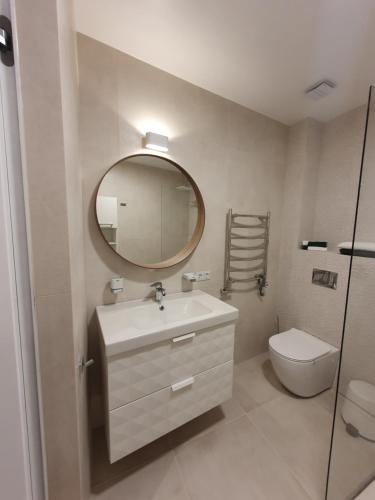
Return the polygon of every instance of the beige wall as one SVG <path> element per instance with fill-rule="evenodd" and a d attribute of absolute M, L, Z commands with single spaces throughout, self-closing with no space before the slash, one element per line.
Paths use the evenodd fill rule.
<path fill-rule="evenodd" d="M 123 300 L 146 297 L 150 292 L 150 282 L 161 279 L 170 294 L 188 286 L 181 281 L 183 271 L 211 270 L 211 281 L 201 283 L 200 287 L 218 297 L 222 284 L 223 272 L 226 212 L 229 208 L 250 213 L 272 212 L 269 257 L 269 286 L 265 299 L 260 299 L 256 292 L 233 294 L 230 302 L 240 309 L 240 318 L 237 328 L 235 351 L 236 360 L 245 359 L 267 349 L 267 339 L 275 330 L 276 287 L 281 217 L 280 216 L 285 163 L 287 128 L 281 124 L 185 82 L 84 36 L 79 36 L 80 109 L 86 228 L 87 300 L 91 339 L 96 358 L 97 333 L 94 315 L 95 306 L 115 301 L 106 284 L 116 274 L 126 277 L 125 292 L 116 299 Z M 202 240 L 193 256 L 186 262 L 173 268 L 162 271 L 143 270 L 127 264 L 107 247 L 97 230 L 94 215 L 94 193 L 100 179 L 108 167 L 122 157 L 137 152 L 141 147 L 143 136 L 137 126 L 148 120 L 158 120 L 170 129 L 170 157 L 186 169 L 198 184 L 206 204 L 206 227 Z"/>
<path fill-rule="evenodd" d="M 278 302 L 279 323 L 280 331 L 295 327 L 315 335 L 335 345 L 339 346 L 343 319 L 348 268 L 349 258 L 331 253 L 313 253 L 298 249 L 301 239 L 311 239 L 315 220 L 311 215 L 315 210 L 321 145 L 324 139 L 324 133 L 321 123 L 308 119 L 291 127 L 289 133 L 287 160 L 287 170 L 285 182 L 282 235 L 280 251 Z M 314 267 L 339 272 L 338 287 L 336 291 L 316 286 L 311 284 L 312 271 Z"/>
<path fill-rule="evenodd" d="M 18 54 L 17 67 L 19 87 L 21 136 L 25 187 L 28 209 L 28 225 L 33 291 L 35 307 L 36 337 L 46 472 L 46 478 L 49 500 L 59 500 L 87 498 L 89 480 L 88 471 L 87 426 L 85 420 L 85 378 L 79 375 L 77 367 L 78 356 L 82 351 L 86 335 L 84 289 L 82 231 L 82 200 L 79 175 L 76 92 L 77 84 L 74 39 L 72 31 L 71 2 L 40 0 L 31 3 L 15 0 L 16 28 L 18 36 Z"/>
<path fill-rule="evenodd" d="M 287 161 L 287 172 L 285 182 L 285 198 L 283 210 L 283 235 L 281 244 L 278 311 L 280 316 L 280 329 L 285 330 L 293 326 L 314 334 L 336 346 L 340 346 L 344 316 L 350 257 L 337 254 L 337 245 L 340 241 L 351 240 L 353 231 L 356 200 L 365 121 L 364 106 L 340 116 L 326 124 L 320 124 L 312 120 L 305 120 L 290 128 Z M 326 289 L 312 284 L 311 280 L 313 268 L 327 269 L 339 274 L 337 290 Z M 302 239 L 319 239 L 328 241 L 329 253 L 314 253 L 301 250 L 297 247 Z M 364 210 L 365 216 L 366 237 L 375 241 L 367 229 L 374 226 L 370 221 L 371 217 L 371 210 Z M 360 267 L 365 268 L 371 265 L 367 259 L 361 259 Z"/>
<path fill-rule="evenodd" d="M 313 216 L 316 198 L 317 175 L 319 164 L 321 133 L 321 125 L 314 120 L 307 119 L 289 128 L 288 134 L 288 144 L 286 162 L 287 167 L 284 182 L 284 197 L 282 213 L 282 233 L 280 245 L 280 272 L 279 302 L 287 299 L 285 291 L 290 279 L 289 271 L 292 267 L 294 254 L 301 240 L 305 238 L 312 238 L 308 235 L 312 232 L 314 221 Z M 308 189 L 310 184 L 312 189 Z"/>
<path fill-rule="evenodd" d="M 337 244 L 343 241 L 350 241 L 352 237 L 356 197 L 358 186 L 365 121 L 365 107 L 360 107 L 338 117 L 323 126 L 317 193 L 315 208 L 313 238 L 319 240 L 327 240 L 329 244 L 329 250 L 337 251 Z M 372 234 L 367 236 L 375 240 L 375 230 Z"/>
<path fill-rule="evenodd" d="M 69 249 L 73 337 L 74 345 L 74 366 L 75 370 L 77 414 L 80 487 L 82 498 L 87 498 L 90 490 L 90 471 L 89 448 L 87 394 L 87 373 L 78 369 L 77 362 L 82 357 L 87 360 L 87 312 L 85 290 L 84 242 L 82 237 L 83 231 L 83 198 L 79 143 L 78 72 L 77 49 L 73 15 L 73 1 L 57 0 L 59 35 L 61 93 L 66 180 L 67 211 L 69 238 Z"/>

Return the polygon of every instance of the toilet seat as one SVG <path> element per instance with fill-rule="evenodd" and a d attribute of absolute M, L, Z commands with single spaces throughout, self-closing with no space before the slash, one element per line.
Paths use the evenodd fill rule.
<path fill-rule="evenodd" d="M 273 336 L 269 340 L 269 348 L 279 355 L 291 361 L 306 363 L 311 362 L 323 357 L 332 352 L 333 346 L 307 333 L 297 329 L 293 328 L 289 330 Z"/>

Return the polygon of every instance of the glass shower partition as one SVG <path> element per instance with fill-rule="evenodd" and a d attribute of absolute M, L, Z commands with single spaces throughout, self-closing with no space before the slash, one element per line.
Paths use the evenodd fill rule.
<path fill-rule="evenodd" d="M 354 244 L 350 250 L 350 267 L 343 335 L 343 346 L 338 379 L 335 412 L 330 455 L 330 461 L 327 479 L 326 500 L 375 499 L 375 101 L 375 89 L 371 87 L 367 111 L 365 135 L 363 149 L 353 238 Z"/>

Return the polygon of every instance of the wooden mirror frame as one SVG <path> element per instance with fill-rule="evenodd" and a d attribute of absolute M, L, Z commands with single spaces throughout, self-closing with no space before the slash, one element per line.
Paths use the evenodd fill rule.
<path fill-rule="evenodd" d="M 202 195 L 196 183 L 187 171 L 174 161 L 164 156 L 150 153 L 137 153 L 123 158 L 118 161 L 109 168 L 101 178 L 96 190 L 95 199 L 95 213 L 98 230 L 106 243 L 116 255 L 123 259 L 127 262 L 141 268 L 152 269 L 163 269 L 172 267 L 184 261 L 194 252 L 202 237 L 205 225 L 205 208 Z M 193 189 L 197 203 L 197 220 L 195 228 L 190 241 L 175 255 L 161 262 L 140 264 L 132 261 L 123 256 L 114 249 L 107 241 L 100 227 L 98 214 L 97 211 L 97 199 L 100 187 L 104 179 L 109 172 L 120 163 L 127 160 L 142 156 L 149 156 L 158 158 L 167 161 L 182 173 L 190 183 Z"/>

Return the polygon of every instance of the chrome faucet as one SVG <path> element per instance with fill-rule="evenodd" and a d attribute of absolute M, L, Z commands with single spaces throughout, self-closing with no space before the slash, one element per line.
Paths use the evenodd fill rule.
<path fill-rule="evenodd" d="M 163 298 L 166 294 L 166 292 L 165 288 L 163 288 L 162 282 L 158 281 L 151 284 L 150 286 L 155 288 L 155 299 L 159 306 L 160 311 L 164 310 L 164 305 L 162 304 L 163 300 Z"/>

